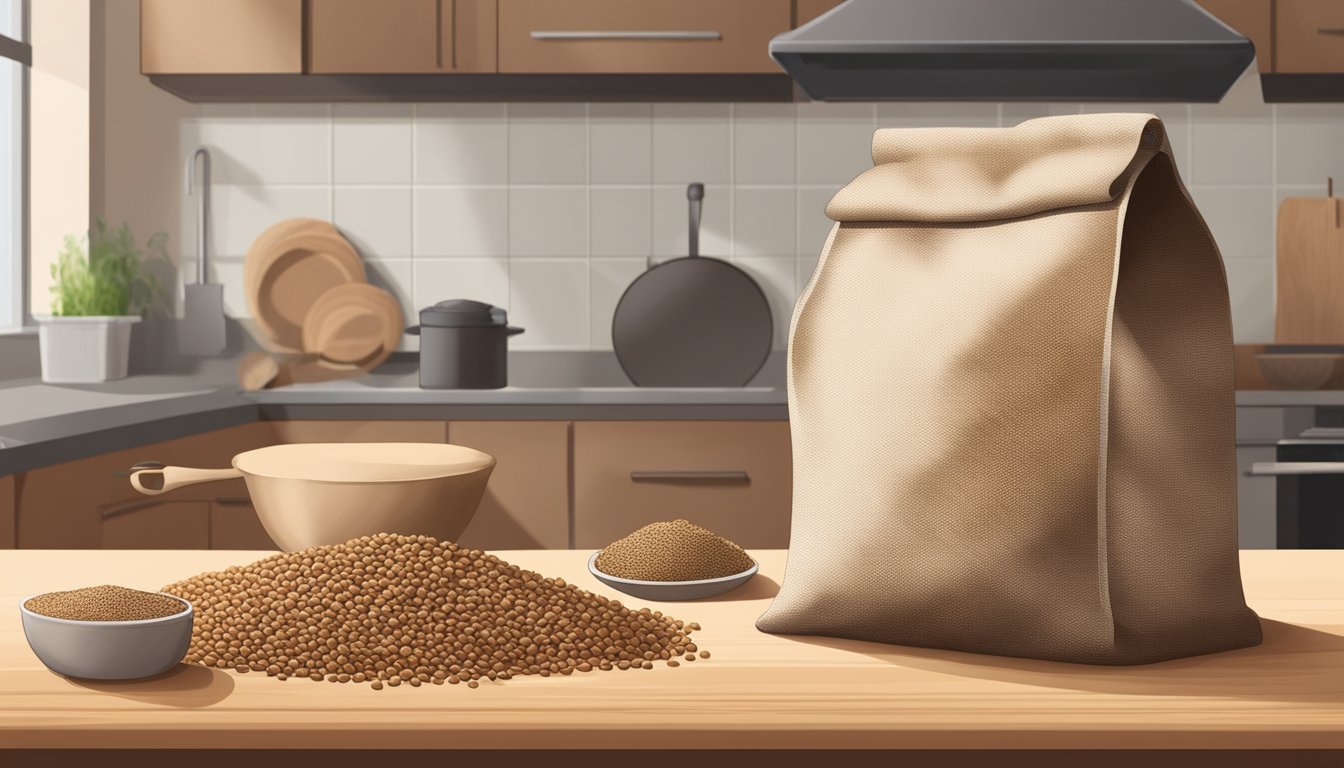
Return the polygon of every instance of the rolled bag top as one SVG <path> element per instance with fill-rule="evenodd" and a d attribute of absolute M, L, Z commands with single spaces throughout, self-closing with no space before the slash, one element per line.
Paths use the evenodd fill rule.
<path fill-rule="evenodd" d="M 1009 128 L 942 128 L 878 129 L 873 136 L 872 155 L 875 167 L 860 174 L 832 198 L 825 211 L 830 219 L 840 222 L 900 221 L 954 223 L 1020 218 L 1059 209 L 1110 203 L 1124 192 L 1129 177 L 1156 152 L 1169 152 L 1165 129 L 1156 115 L 1138 113 L 1105 113 L 1034 119 Z"/>

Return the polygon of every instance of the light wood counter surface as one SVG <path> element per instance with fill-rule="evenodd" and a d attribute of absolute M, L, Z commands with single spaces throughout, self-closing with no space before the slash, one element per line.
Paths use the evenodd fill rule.
<path fill-rule="evenodd" d="M 625 605 L 650 605 L 703 626 L 693 639 L 713 657 L 673 668 L 484 682 L 478 690 L 449 685 L 372 691 L 368 686 L 288 681 L 186 665 L 155 680 L 124 683 L 78 682 L 57 676 L 44 669 L 23 638 L 16 602 L 22 595 L 106 583 L 152 589 L 199 572 L 253 561 L 264 553 L 233 551 L 0 551 L 0 749 L 142 748 L 290 749 L 680 748 L 1121 749 L 1344 749 L 1344 551 L 1246 551 L 1241 554 L 1248 601 L 1263 619 L 1266 640 L 1260 647 L 1133 668 L 1088 667 L 829 639 L 770 636 L 753 629 L 783 573 L 784 551 L 756 552 L 761 575 L 723 600 L 655 605 L 619 594 Z M 504 559 L 593 591 L 618 596 L 586 573 L 586 551 L 499 552 Z"/>

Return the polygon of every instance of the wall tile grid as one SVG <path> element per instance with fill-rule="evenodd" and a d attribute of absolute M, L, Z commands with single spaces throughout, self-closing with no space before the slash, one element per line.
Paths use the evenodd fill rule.
<path fill-rule="evenodd" d="M 273 222 L 296 215 L 329 218 L 349 236 L 366 259 L 372 280 L 396 293 L 410 320 L 418 308 L 444 298 L 469 297 L 508 307 L 512 322 L 528 329 L 511 343 L 518 349 L 609 349 L 611 316 L 623 289 L 653 260 L 683 255 L 687 246 L 686 183 L 701 180 L 707 186 L 701 243 L 703 253 L 728 258 L 761 281 L 777 317 L 776 347 L 783 347 L 793 303 L 810 276 L 829 228 L 823 207 L 834 191 L 870 165 L 870 135 L 877 126 L 1007 126 L 1038 115 L 1128 109 L 1157 112 L 1167 122 L 1183 176 L 1217 238 L 1228 269 L 1238 341 L 1272 339 L 1274 220 L 1278 200 L 1293 194 L 1323 194 L 1327 174 L 1344 179 L 1344 105 L 1264 106 L 1256 79 L 1247 75 L 1219 105 L 937 104 L 494 104 L 204 105 L 199 118 L 182 124 L 181 157 L 199 142 L 211 147 L 214 156 L 213 229 L 214 279 L 224 281 L 230 314 L 247 313 L 241 290 L 242 259 L 251 240 Z M 184 206 L 179 247 L 185 257 L 194 239 L 193 206 Z M 194 266 L 185 258 L 184 279 L 194 280 Z"/>

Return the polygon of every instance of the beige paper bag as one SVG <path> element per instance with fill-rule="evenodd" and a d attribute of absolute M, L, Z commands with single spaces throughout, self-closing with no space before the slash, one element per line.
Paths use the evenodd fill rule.
<path fill-rule="evenodd" d="M 1035 119 L 1010 129 L 880 129 L 873 140 L 874 165 L 834 196 L 826 213 L 837 222 L 792 319 L 788 376 L 794 471 L 792 539 L 782 590 L 757 625 L 766 632 L 838 636 L 891 643 L 1095 664 L 1133 664 L 1254 645 L 1261 640 L 1259 621 L 1244 603 L 1238 566 L 1231 323 L 1227 286 L 1217 247 L 1177 175 L 1161 122 L 1149 114 L 1101 114 Z"/>

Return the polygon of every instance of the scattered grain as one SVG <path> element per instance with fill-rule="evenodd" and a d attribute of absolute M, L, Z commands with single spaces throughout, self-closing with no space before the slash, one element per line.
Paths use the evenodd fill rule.
<path fill-rule="evenodd" d="M 224 668 L 277 670 L 277 674 L 343 682 L 368 682 L 374 688 L 467 682 L 468 688 L 479 688 L 478 679 L 505 680 L 518 675 L 567 675 L 576 670 L 650 668 L 652 658 L 665 659 L 690 647 L 687 625 L 648 609 L 632 610 L 615 601 L 521 569 L 488 554 L 427 537 L 380 534 L 340 544 L 275 555 L 249 565 L 200 575 L 164 588 L 193 602 L 198 612 L 186 661 Z"/>

